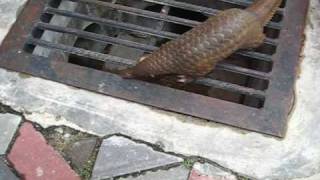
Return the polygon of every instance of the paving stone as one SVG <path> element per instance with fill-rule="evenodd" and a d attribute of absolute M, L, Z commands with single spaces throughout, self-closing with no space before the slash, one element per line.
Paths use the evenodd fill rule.
<path fill-rule="evenodd" d="M 139 144 L 132 141 L 126 138 L 114 136 L 103 141 L 99 151 L 95 166 L 92 175 L 92 179 L 99 179 L 110 178 L 149 169 L 163 166 L 175 163 L 181 162 L 182 159 L 174 156 L 159 152 L 155 151 L 151 148 L 143 144 Z"/>
<path fill-rule="evenodd" d="M 4 162 L 3 159 L 0 158 L 0 180 L 19 180 L 15 175 L 10 169 Z"/>
<path fill-rule="evenodd" d="M 87 139 L 83 139 L 72 144 L 70 148 L 66 151 L 66 153 L 71 159 L 72 164 L 77 167 L 77 168 L 82 169 L 83 167 L 89 159 L 93 152 L 95 148 L 97 142 L 97 138 L 89 138 Z"/>
<path fill-rule="evenodd" d="M 15 169 L 23 176 L 25 180 L 49 180 L 53 179 L 58 180 L 78 180 L 80 179 L 76 173 L 72 170 L 68 164 L 51 146 L 47 144 L 43 136 L 38 132 L 35 129 L 31 123 L 24 123 L 19 131 L 19 135 L 16 140 L 8 156 L 8 160 L 12 163 Z"/>
<path fill-rule="evenodd" d="M 0 114 L 0 155 L 1 155 L 5 154 L 10 143 L 21 121 L 21 117 L 16 115 L 10 114 Z"/>
<path fill-rule="evenodd" d="M 203 164 L 199 163 L 196 163 L 193 167 L 192 171 L 191 172 L 189 180 L 237 180 L 237 177 L 234 175 L 228 172 L 216 167 L 211 165 L 207 163 Z"/>
<path fill-rule="evenodd" d="M 177 167 L 171 168 L 168 170 L 160 170 L 153 172 L 146 172 L 146 173 L 136 177 L 132 177 L 120 178 L 120 180 L 188 180 L 189 172 L 191 170 L 189 170 L 184 167 L 181 166 Z"/>

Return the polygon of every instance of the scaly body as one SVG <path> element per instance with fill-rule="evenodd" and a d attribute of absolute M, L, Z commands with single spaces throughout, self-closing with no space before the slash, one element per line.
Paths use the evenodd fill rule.
<path fill-rule="evenodd" d="M 259 46 L 263 41 L 265 37 L 263 33 L 263 27 L 272 17 L 281 3 L 281 0 L 258 0 L 245 10 L 237 9 L 231 9 L 220 12 L 217 16 L 210 17 L 207 21 L 187 32 L 178 38 L 163 45 L 157 50 L 143 58 L 138 64 L 131 68 L 121 71 L 119 74 L 126 78 L 145 77 L 151 77 L 170 74 L 183 75 L 195 77 L 205 75 L 212 71 L 216 64 L 230 55 L 239 49 L 252 48 Z"/>

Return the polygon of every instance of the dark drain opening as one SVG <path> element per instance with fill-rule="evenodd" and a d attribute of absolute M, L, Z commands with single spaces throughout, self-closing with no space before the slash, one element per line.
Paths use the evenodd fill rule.
<path fill-rule="evenodd" d="M 103 69 L 104 65 L 104 62 L 96 60 L 97 59 L 88 58 L 81 56 L 71 54 L 69 57 L 69 62 L 75 64 L 79 65 L 96 69 Z M 88 50 L 100 52 L 104 52 L 103 51 L 106 47 L 106 45 L 101 43 L 95 42 L 95 41 L 83 38 L 77 38 L 76 43 L 75 41 L 74 47 L 76 47 Z M 84 31 L 90 32 L 92 33 L 101 34 L 102 32 L 102 27 L 99 25 L 95 23 L 93 23 L 84 29 Z"/>
<path fill-rule="evenodd" d="M 169 14 L 170 15 L 176 16 L 177 17 L 184 18 L 188 19 L 202 22 L 206 20 L 207 20 L 208 17 L 203 14 L 198 12 L 190 11 L 182 9 L 176 8 L 171 8 Z"/>
<path fill-rule="evenodd" d="M 263 72 L 270 72 L 272 69 L 272 62 L 260 61 L 256 59 L 251 57 L 247 57 L 240 55 L 233 55 L 228 58 L 228 60 L 224 63 L 229 64 L 230 64 L 245 68 L 252 69 L 250 70 L 255 70 Z"/>

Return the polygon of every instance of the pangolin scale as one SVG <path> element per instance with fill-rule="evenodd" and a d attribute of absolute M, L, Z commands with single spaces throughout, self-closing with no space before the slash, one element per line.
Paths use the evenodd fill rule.
<path fill-rule="evenodd" d="M 252 48 L 259 46 L 265 38 L 263 32 L 263 28 L 266 23 L 270 21 L 277 9 L 281 5 L 281 0 L 258 0 L 246 9 L 229 9 L 221 12 L 217 15 L 211 17 L 206 21 L 200 25 L 185 33 L 178 38 L 163 45 L 157 50 L 148 55 L 142 59 L 133 67 L 120 71 L 120 75 L 125 78 L 148 77 L 155 77 L 155 76 L 172 74 L 179 75 L 184 75 L 194 77 L 204 76 L 213 70 L 216 64 L 220 61 L 226 58 L 239 49 Z"/>

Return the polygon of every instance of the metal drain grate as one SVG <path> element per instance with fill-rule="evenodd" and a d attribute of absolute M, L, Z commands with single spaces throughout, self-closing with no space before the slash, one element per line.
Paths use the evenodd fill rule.
<path fill-rule="evenodd" d="M 271 22 L 266 25 L 265 30 L 267 38 L 262 46 L 254 50 L 239 51 L 226 60 L 218 65 L 216 69 L 206 77 L 200 78 L 193 83 L 186 85 L 175 83 L 170 77 L 152 81 L 134 80 L 125 80 L 112 73 L 116 69 L 120 69 L 134 65 L 140 57 L 158 48 L 161 44 L 173 39 L 205 20 L 210 15 L 214 15 L 221 10 L 234 7 L 243 8 L 249 5 L 252 1 L 244 0 L 88 0 L 29 0 L 15 24 L 0 47 L 0 66 L 9 69 L 26 73 L 78 87 L 164 109 L 267 134 L 283 137 L 286 129 L 287 117 L 293 102 L 293 88 L 298 66 L 300 51 L 303 41 L 303 32 L 308 5 L 308 1 L 295 0 L 285 1 Z"/>

